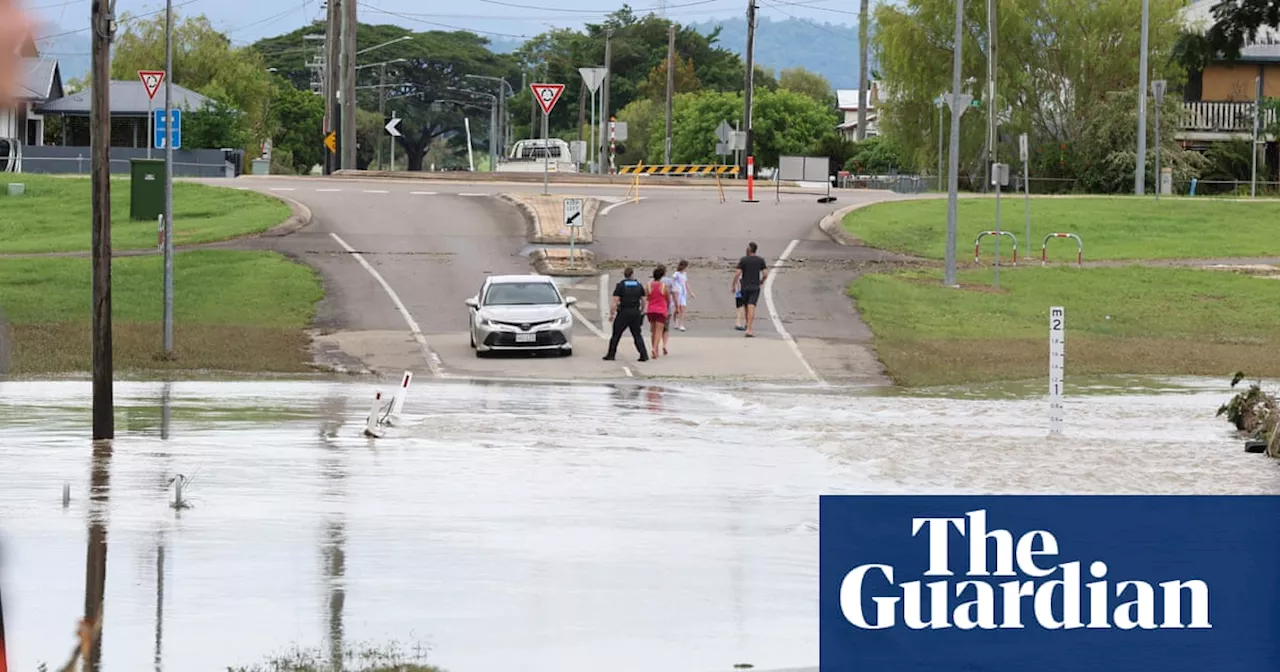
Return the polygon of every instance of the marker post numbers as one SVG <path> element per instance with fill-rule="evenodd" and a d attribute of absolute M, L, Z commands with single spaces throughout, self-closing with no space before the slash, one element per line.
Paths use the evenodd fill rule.
<path fill-rule="evenodd" d="M 1065 350 L 1064 338 L 1065 330 L 1065 313 L 1063 307 L 1051 307 L 1049 315 L 1050 329 L 1049 405 L 1050 434 L 1061 434 L 1064 414 L 1063 401 Z"/>

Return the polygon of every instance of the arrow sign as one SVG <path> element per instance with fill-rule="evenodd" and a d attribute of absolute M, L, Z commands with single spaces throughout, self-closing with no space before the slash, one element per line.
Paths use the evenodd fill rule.
<path fill-rule="evenodd" d="M 564 222 L 566 227 L 582 227 L 582 222 L 581 218 L 583 206 L 583 199 L 579 198 L 566 198 L 564 201 Z"/>
<path fill-rule="evenodd" d="M 393 137 L 401 137 L 402 133 L 398 130 L 398 126 L 402 118 L 392 117 L 384 127 L 387 133 Z"/>
<path fill-rule="evenodd" d="M 139 70 L 138 74 L 143 84 L 149 99 L 153 100 L 166 76 L 165 71 L 159 71 Z"/>
<path fill-rule="evenodd" d="M 718 140 L 722 143 L 728 143 L 732 139 L 733 129 L 726 121 L 722 120 L 721 124 L 717 127 L 715 132 Z"/>
<path fill-rule="evenodd" d="M 324 137 L 324 145 L 330 153 L 336 153 L 336 132 L 332 131 Z"/>
<path fill-rule="evenodd" d="M 558 101 L 565 88 L 563 84 L 539 83 L 532 83 L 530 87 L 539 105 L 547 116 Z"/>

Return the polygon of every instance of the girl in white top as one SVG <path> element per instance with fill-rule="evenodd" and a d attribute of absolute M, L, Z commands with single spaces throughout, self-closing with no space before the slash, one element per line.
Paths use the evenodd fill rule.
<path fill-rule="evenodd" d="M 682 331 L 686 330 L 685 318 L 687 301 L 690 297 L 697 297 L 692 292 L 686 270 L 689 264 L 686 260 L 682 260 L 678 263 L 677 270 L 672 277 L 673 292 L 672 297 L 675 308 L 672 318 L 676 328 Z"/>

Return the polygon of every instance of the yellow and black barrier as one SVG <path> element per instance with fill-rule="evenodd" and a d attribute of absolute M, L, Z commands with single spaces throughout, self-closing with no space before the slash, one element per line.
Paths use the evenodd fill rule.
<path fill-rule="evenodd" d="M 669 175 L 736 175 L 739 171 L 739 166 L 717 165 L 647 165 L 640 164 L 632 166 L 619 166 L 619 174 L 646 174 Z"/>

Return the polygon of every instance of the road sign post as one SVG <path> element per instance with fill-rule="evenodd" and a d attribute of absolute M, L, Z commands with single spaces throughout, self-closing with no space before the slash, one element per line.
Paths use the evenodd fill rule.
<path fill-rule="evenodd" d="M 396 143 L 395 139 L 403 135 L 398 128 L 401 118 L 396 117 L 393 111 L 392 115 L 384 127 L 387 133 L 391 136 L 390 149 L 390 160 L 391 170 L 395 171 L 394 148 Z"/>
<path fill-rule="evenodd" d="M 995 199 L 996 221 L 995 229 L 997 233 L 996 238 L 994 276 L 994 288 L 999 289 L 1000 239 L 1001 223 L 1000 219 L 1001 207 L 1001 188 L 1008 185 L 1009 179 L 1008 164 L 994 163 L 991 167 L 991 184 L 996 188 Z M 1016 258 L 1016 241 L 1015 241 L 1014 254 Z"/>
<path fill-rule="evenodd" d="M 604 67 L 587 68 L 579 68 L 580 74 L 591 96 L 590 104 L 591 118 L 589 137 L 590 146 L 586 155 L 586 162 L 590 166 L 592 162 L 592 152 L 590 147 L 596 147 L 596 129 L 597 92 L 604 80 L 607 71 Z M 595 172 L 599 172 L 599 153 L 597 148 L 595 155 Z"/>
<path fill-rule="evenodd" d="M 549 114 L 560 98 L 565 88 L 563 84 L 547 83 L 531 83 L 530 87 L 535 99 L 544 113 L 543 117 L 544 161 L 544 195 L 549 195 L 549 158 L 550 154 L 549 135 Z"/>
<path fill-rule="evenodd" d="M 583 226 L 583 199 L 579 198 L 566 198 L 563 203 L 564 225 L 569 228 L 570 234 L 570 261 L 569 266 L 571 269 L 575 267 L 575 254 L 576 232 L 579 228 Z"/>
<path fill-rule="evenodd" d="M 1031 259 L 1030 241 L 1031 235 L 1030 226 L 1029 192 L 1029 139 L 1027 134 L 1024 133 L 1019 136 L 1019 149 L 1020 159 L 1023 165 L 1024 171 L 1023 181 L 1024 183 L 1024 202 L 1026 234 L 1024 241 L 1024 258 Z"/>
<path fill-rule="evenodd" d="M 165 71 L 149 70 L 139 70 L 138 75 L 150 100 L 153 100 L 165 78 Z M 151 153 L 152 147 L 148 144 L 147 153 L 147 158 L 151 159 Z M 155 120 L 151 117 L 148 121 L 150 125 Z"/>

